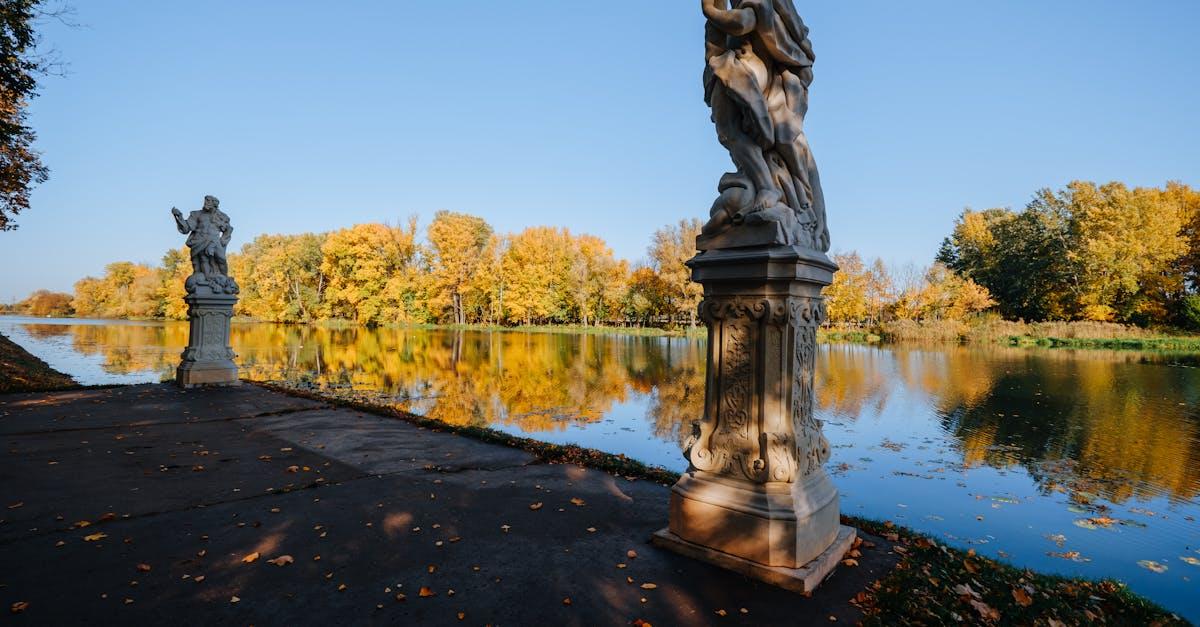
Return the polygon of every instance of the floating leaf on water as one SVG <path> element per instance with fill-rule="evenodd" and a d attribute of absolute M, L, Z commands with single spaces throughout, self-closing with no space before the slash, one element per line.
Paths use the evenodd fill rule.
<path fill-rule="evenodd" d="M 1195 558 L 1190 556 L 1181 556 L 1180 559 L 1186 563 L 1195 566 L 1200 566 L 1200 559 Z"/>
<path fill-rule="evenodd" d="M 1140 560 L 1137 565 L 1156 573 L 1162 573 L 1168 571 L 1168 566 L 1164 564 L 1151 560 Z"/>
<path fill-rule="evenodd" d="M 1074 525 L 1085 529 L 1092 530 L 1097 529 L 1097 526 L 1089 519 L 1076 519 L 1073 523 Z"/>
<path fill-rule="evenodd" d="M 1059 547 L 1063 547 L 1067 539 L 1065 535 L 1061 534 L 1045 534 L 1044 537 L 1048 540 L 1052 541 Z"/>
<path fill-rule="evenodd" d="M 1069 551 L 1065 552 L 1047 552 L 1047 556 L 1070 560 L 1070 561 L 1081 563 L 1091 562 L 1090 558 L 1083 557 L 1078 551 Z"/>

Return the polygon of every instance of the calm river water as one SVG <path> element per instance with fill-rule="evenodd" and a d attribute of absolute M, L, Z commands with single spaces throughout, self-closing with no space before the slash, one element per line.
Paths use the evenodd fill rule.
<path fill-rule="evenodd" d="M 830 468 L 848 513 L 889 520 L 938 536 L 952 544 L 1038 570 L 1114 579 L 1200 623 L 1200 363 L 1198 357 L 1125 351 L 831 344 L 818 351 L 817 410 L 834 450 Z M 451 423 L 484 425 L 557 443 L 574 442 L 682 471 L 686 465 L 678 449 L 683 426 L 702 413 L 704 366 L 704 340 L 545 333 L 361 329 L 336 330 L 265 324 L 234 324 L 233 341 L 244 376 L 262 380 L 300 379 L 386 393 L 406 409 Z M 170 378 L 187 338 L 187 324 L 0 317 L 0 332 L 84 384 L 147 382 Z"/>

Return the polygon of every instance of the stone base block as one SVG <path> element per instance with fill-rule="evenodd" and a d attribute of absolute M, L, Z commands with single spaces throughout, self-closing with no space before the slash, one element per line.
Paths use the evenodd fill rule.
<path fill-rule="evenodd" d="M 850 549 L 857 535 L 856 529 L 839 525 L 838 533 L 833 543 L 815 558 L 799 568 L 776 567 L 768 566 L 683 540 L 666 528 L 655 533 L 652 538 L 652 544 L 697 560 L 704 561 L 749 577 L 799 593 L 809 593 L 816 589 L 834 570 L 842 558 Z"/>
<path fill-rule="evenodd" d="M 676 536 L 686 541 L 771 567 L 798 568 L 824 551 L 835 539 L 840 524 L 836 489 L 823 470 L 819 470 L 793 483 L 756 483 L 699 471 L 684 473 L 672 489 L 669 507 L 669 529 Z"/>
<path fill-rule="evenodd" d="M 226 363 L 208 364 L 192 362 L 186 362 L 177 367 L 176 383 L 179 387 L 190 388 L 205 386 L 233 386 L 240 385 L 237 366 L 231 362 Z"/>

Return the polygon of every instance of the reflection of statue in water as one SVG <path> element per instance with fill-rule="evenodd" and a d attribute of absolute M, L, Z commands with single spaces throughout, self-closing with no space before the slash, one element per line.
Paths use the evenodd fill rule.
<path fill-rule="evenodd" d="M 228 274 L 226 255 L 226 249 L 233 232 L 229 217 L 219 210 L 219 200 L 212 196 L 205 196 L 203 206 L 201 210 L 191 212 L 185 220 L 177 207 L 172 210 L 179 232 L 188 235 L 186 243 L 190 250 L 193 272 L 186 281 L 185 286 L 189 294 L 196 293 L 199 287 L 206 286 L 214 293 L 237 294 L 239 289 L 236 283 Z"/>
<path fill-rule="evenodd" d="M 702 8 L 708 20 L 706 30 L 705 100 L 709 104 L 720 142 L 726 147 L 738 171 L 722 176 L 717 197 L 698 243 L 702 249 L 769 244 L 795 245 L 826 252 L 829 248 L 824 202 L 816 165 L 803 131 L 814 58 L 807 30 L 790 0 L 731 0 L 702 0 Z"/>

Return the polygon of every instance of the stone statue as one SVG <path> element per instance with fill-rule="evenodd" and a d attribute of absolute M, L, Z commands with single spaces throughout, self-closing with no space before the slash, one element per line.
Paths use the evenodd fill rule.
<path fill-rule="evenodd" d="M 703 250 L 770 244 L 792 245 L 827 252 L 830 244 L 823 197 L 815 161 L 803 130 L 814 58 L 807 29 L 790 0 L 731 0 L 700 0 L 706 18 L 706 66 L 704 72 L 705 100 L 711 109 L 719 140 L 729 152 L 737 172 L 726 173 L 719 182 L 718 194 L 697 244 Z"/>
<path fill-rule="evenodd" d="M 219 200 L 213 196 L 205 196 L 202 209 L 191 212 L 185 220 L 179 209 L 173 207 L 172 212 L 179 232 L 188 235 L 186 243 L 190 250 L 193 272 L 185 281 L 185 301 L 188 305 L 189 341 L 176 372 L 176 384 L 185 388 L 214 385 L 238 385 L 239 381 L 234 352 L 230 344 L 230 325 L 239 288 L 228 272 L 226 250 L 233 232 L 229 217 L 219 209 Z"/>
<path fill-rule="evenodd" d="M 204 197 L 202 209 L 191 212 L 185 221 L 180 210 L 173 207 L 172 211 L 179 233 L 188 235 L 186 243 L 190 250 L 193 273 L 186 281 L 185 288 L 190 295 L 206 289 L 215 294 L 237 294 L 239 289 L 236 283 L 228 274 L 226 249 L 233 232 L 229 217 L 219 209 L 219 201 L 216 197 L 209 195 Z"/>
<path fill-rule="evenodd" d="M 814 411 L 816 335 L 827 313 L 821 290 L 831 284 L 837 265 L 826 256 L 830 242 L 818 173 L 802 129 L 814 59 L 805 27 L 790 0 L 720 0 L 700 0 L 707 19 L 705 91 L 720 141 L 729 151 L 737 170 L 720 178 L 720 194 L 697 241 L 698 254 L 687 262 L 694 280 L 705 287 L 698 313 L 708 329 L 705 408 L 694 424 L 684 452 L 690 465 L 671 490 L 668 525 L 653 536 L 656 545 L 796 591 L 810 592 L 830 574 L 853 543 L 857 531 L 841 525 L 838 492 L 824 468 L 831 451 Z"/>

